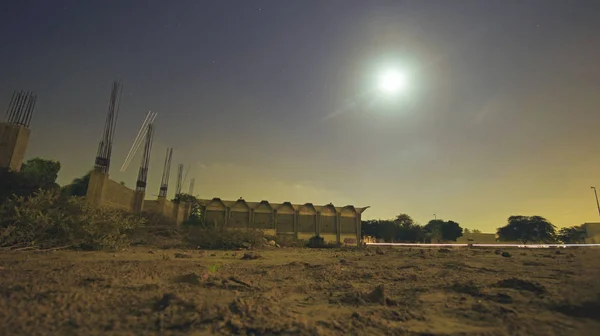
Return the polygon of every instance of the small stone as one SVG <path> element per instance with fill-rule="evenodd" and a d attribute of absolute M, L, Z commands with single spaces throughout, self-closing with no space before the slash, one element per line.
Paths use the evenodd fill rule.
<path fill-rule="evenodd" d="M 152 250 L 149 250 L 148 253 L 151 254 L 156 254 L 156 251 Z"/>
<path fill-rule="evenodd" d="M 501 255 L 502 257 L 509 258 L 511 257 L 511 254 L 508 252 L 502 252 Z"/>
<path fill-rule="evenodd" d="M 384 255 L 385 254 L 383 250 L 379 247 L 377 247 L 376 250 L 376 254 L 380 255 Z"/>
<path fill-rule="evenodd" d="M 174 257 L 177 258 L 192 258 L 192 256 L 188 254 L 184 253 L 182 253 L 178 252 L 174 254 Z"/>

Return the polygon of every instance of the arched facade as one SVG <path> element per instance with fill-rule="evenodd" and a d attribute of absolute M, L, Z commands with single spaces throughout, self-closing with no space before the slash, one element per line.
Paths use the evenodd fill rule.
<path fill-rule="evenodd" d="M 258 202 L 248 202 L 240 198 L 236 201 L 229 201 L 214 198 L 209 200 L 200 200 L 203 215 L 207 224 L 219 227 L 261 229 L 277 234 L 293 235 L 297 237 L 307 238 L 316 235 L 320 235 L 328 240 L 340 243 L 350 238 L 360 242 L 361 220 L 361 215 L 368 207 L 357 208 L 351 205 L 337 207 L 332 204 L 322 205 L 313 205 L 312 203 L 294 204 L 290 202 L 272 203 L 265 200 Z"/>

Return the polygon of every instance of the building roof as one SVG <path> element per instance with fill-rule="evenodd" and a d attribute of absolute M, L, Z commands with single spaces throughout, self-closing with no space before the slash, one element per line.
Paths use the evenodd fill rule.
<path fill-rule="evenodd" d="M 237 200 L 222 200 L 219 198 L 214 198 L 212 199 L 200 199 L 198 200 L 201 205 L 206 206 L 214 202 L 221 203 L 226 207 L 230 208 L 240 202 L 246 205 L 250 209 L 254 209 L 258 208 L 262 204 L 267 205 L 273 209 L 277 209 L 280 207 L 288 205 L 292 207 L 295 210 L 299 210 L 304 207 L 313 207 L 316 212 L 322 212 L 327 208 L 331 209 L 335 209 L 336 213 L 341 213 L 344 209 L 351 210 L 356 213 L 360 214 L 370 207 L 369 206 L 363 207 L 356 207 L 352 205 L 348 205 L 339 207 L 332 204 L 324 205 L 313 205 L 312 203 L 298 204 L 293 204 L 289 202 L 277 203 L 272 203 L 265 200 L 258 202 L 248 202 L 241 198 Z"/>

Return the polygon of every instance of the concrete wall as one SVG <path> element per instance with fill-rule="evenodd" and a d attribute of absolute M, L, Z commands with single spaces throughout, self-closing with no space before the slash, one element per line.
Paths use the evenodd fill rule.
<path fill-rule="evenodd" d="M 354 239 L 355 245 L 360 242 L 361 213 L 369 207 L 361 208 L 355 208 L 354 206 L 336 207 L 332 205 L 316 206 L 309 203 L 303 204 L 292 204 L 288 202 L 280 203 L 271 203 L 267 201 L 255 202 L 247 202 L 242 199 L 235 201 L 224 201 L 217 198 L 200 201 L 205 222 L 216 227 L 241 229 L 245 228 L 267 230 L 278 235 L 287 235 L 306 240 L 316 235 L 323 237 L 328 242 L 343 243 L 346 238 Z"/>
<path fill-rule="evenodd" d="M 120 209 L 126 211 L 132 211 L 132 207 L 134 194 L 134 190 L 128 188 L 115 181 L 111 180 L 107 177 L 104 187 L 103 196 L 103 204 L 112 207 Z"/>
<path fill-rule="evenodd" d="M 124 186 L 117 182 L 110 179 L 108 174 L 92 170 L 86 196 L 88 201 L 97 206 L 106 206 L 120 209 L 129 212 L 136 212 L 141 211 L 160 214 L 168 218 L 172 219 L 175 223 L 180 224 L 190 216 L 190 204 L 176 204 L 160 196 L 157 200 L 143 200 L 144 194 L 135 191 Z M 142 201 L 137 210 L 135 204 L 136 199 Z"/>
<path fill-rule="evenodd" d="M 22 163 L 27 147 L 30 135 L 30 130 L 22 126 L 2 122 L 0 125 L 0 168 L 8 168 L 13 171 L 18 171 L 21 169 Z"/>

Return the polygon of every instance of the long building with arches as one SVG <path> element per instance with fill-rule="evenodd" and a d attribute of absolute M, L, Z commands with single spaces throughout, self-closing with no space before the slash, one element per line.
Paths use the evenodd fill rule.
<path fill-rule="evenodd" d="M 299 239 L 307 239 L 318 234 L 329 242 L 346 243 L 351 242 L 355 244 L 360 244 L 361 220 L 361 214 L 370 207 L 357 207 L 350 205 L 337 207 L 332 204 L 322 205 L 315 205 L 311 203 L 301 204 L 293 204 L 289 202 L 277 203 L 272 203 L 265 200 L 258 202 L 248 202 L 241 198 L 235 201 L 222 200 L 218 198 L 199 200 L 202 210 L 203 218 L 206 223 L 215 227 L 260 229 L 274 235 L 291 235 Z"/>

